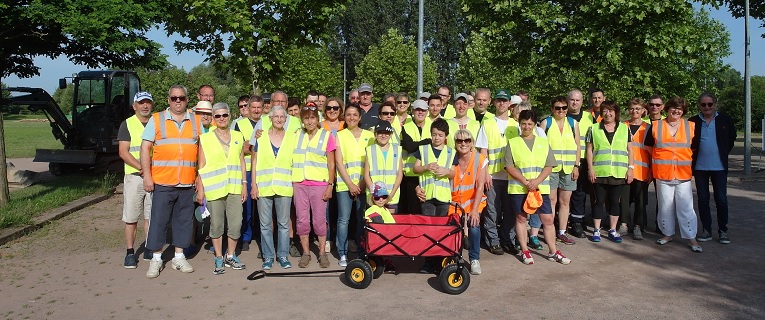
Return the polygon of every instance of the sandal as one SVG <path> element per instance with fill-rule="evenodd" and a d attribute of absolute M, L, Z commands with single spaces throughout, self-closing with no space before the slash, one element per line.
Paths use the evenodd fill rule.
<path fill-rule="evenodd" d="M 701 246 L 695 245 L 689 245 L 689 246 L 693 252 L 700 253 L 703 251 Z"/>
<path fill-rule="evenodd" d="M 661 238 L 656 241 L 656 243 L 659 245 L 664 245 L 672 241 L 673 239 L 671 238 L 667 239 Z"/>

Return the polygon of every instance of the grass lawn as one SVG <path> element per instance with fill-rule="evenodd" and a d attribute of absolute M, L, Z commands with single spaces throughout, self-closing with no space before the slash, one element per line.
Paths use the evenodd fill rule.
<path fill-rule="evenodd" d="M 44 116 L 34 115 L 27 115 L 23 116 L 15 115 L 3 115 L 3 121 L 5 137 L 6 158 L 29 158 L 34 157 L 36 149 L 62 149 L 63 145 L 57 140 L 53 136 L 49 122 L 24 122 L 18 121 L 24 119 L 35 119 L 44 118 Z"/>
<path fill-rule="evenodd" d="M 73 174 L 59 179 L 35 185 L 11 192 L 9 204 L 5 207 L 0 209 L 0 228 L 14 227 L 29 224 L 32 218 L 45 211 L 58 207 L 85 196 L 96 193 L 105 193 L 120 182 L 116 175 L 110 174 L 103 176 L 98 176 L 82 174 Z"/>

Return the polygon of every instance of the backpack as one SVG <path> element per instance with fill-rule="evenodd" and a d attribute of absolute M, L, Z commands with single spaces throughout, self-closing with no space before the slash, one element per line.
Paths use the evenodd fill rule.
<path fill-rule="evenodd" d="M 572 117 L 568 116 L 566 116 L 566 118 L 569 124 L 572 131 L 572 135 L 576 134 L 575 133 L 575 121 Z M 545 134 L 547 134 L 551 126 L 553 120 L 552 116 L 548 116 L 545 120 L 547 120 L 546 123 Z"/>

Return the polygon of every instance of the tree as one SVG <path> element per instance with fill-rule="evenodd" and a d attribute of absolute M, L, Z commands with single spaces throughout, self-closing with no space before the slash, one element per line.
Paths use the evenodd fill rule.
<path fill-rule="evenodd" d="M 740 18 L 744 17 L 745 13 L 745 0 L 699 0 L 700 3 L 713 5 L 716 9 L 722 6 L 726 6 L 733 17 Z M 750 17 L 761 20 L 765 20 L 765 1 L 761 0 L 757 0 L 753 1 L 749 1 L 750 7 Z M 761 21 L 761 28 L 765 26 L 765 21 Z M 765 38 L 765 32 L 760 36 Z"/>
<path fill-rule="evenodd" d="M 394 29 L 390 29 L 380 40 L 379 44 L 371 47 L 370 51 L 356 68 L 356 72 L 359 76 L 354 82 L 354 87 L 367 82 L 372 85 L 377 94 L 376 98 L 381 99 L 384 93 L 406 92 L 413 96 L 416 92 L 417 78 L 417 49 L 413 40 L 405 38 Z M 436 63 L 426 54 L 423 58 L 423 87 L 436 87 Z"/>
<path fill-rule="evenodd" d="M 730 116 L 734 121 L 738 130 L 741 131 L 744 127 L 745 114 L 744 105 L 744 85 L 743 78 L 739 76 L 738 81 L 728 86 L 722 87 L 718 95 L 718 110 Z M 752 130 L 756 132 L 763 130 L 761 120 L 765 114 L 765 77 L 761 76 L 754 76 L 751 78 L 752 100 Z"/>
<path fill-rule="evenodd" d="M 508 2 L 495 0 L 462 0 L 471 22 L 483 36 L 491 40 L 486 43 L 490 52 L 495 54 L 494 66 L 511 73 L 520 89 L 530 90 L 543 101 L 574 88 L 588 89 L 599 87 L 606 91 L 608 98 L 623 102 L 634 96 L 646 97 L 657 92 L 666 96 L 693 96 L 713 85 L 708 81 L 723 68 L 721 59 L 729 54 L 729 34 L 720 23 L 711 19 L 705 10 L 695 11 L 689 2 L 679 0 L 663 1 L 655 0 L 638 2 L 617 0 L 592 1 L 588 0 L 542 2 L 526 0 Z"/>
<path fill-rule="evenodd" d="M 289 62 L 289 72 L 286 72 L 282 77 L 275 79 L 263 84 L 262 90 L 272 92 L 278 89 L 284 91 L 291 96 L 304 97 L 308 91 L 313 90 L 327 94 L 329 96 L 342 96 L 343 87 L 342 78 L 342 68 L 332 62 L 326 50 L 320 47 L 311 47 L 303 48 L 294 46 L 284 51 L 283 55 L 284 60 Z"/>

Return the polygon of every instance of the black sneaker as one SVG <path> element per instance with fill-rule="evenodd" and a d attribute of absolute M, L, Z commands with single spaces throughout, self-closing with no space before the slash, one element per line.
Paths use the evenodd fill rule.
<path fill-rule="evenodd" d="M 250 241 L 243 241 L 241 249 L 241 251 L 249 251 L 250 249 Z"/>
<path fill-rule="evenodd" d="M 504 253 L 504 252 L 500 245 L 492 245 L 489 250 L 492 254 L 499 255 L 503 255 Z"/>
<path fill-rule="evenodd" d="M 572 229 L 571 227 L 570 233 L 571 235 L 577 238 L 585 238 L 586 236 L 583 227 L 581 223 L 574 223 Z"/>
<path fill-rule="evenodd" d="M 501 247 L 503 251 L 509 253 L 507 254 L 515 255 L 519 253 L 519 251 L 516 246 L 510 245 L 506 245 L 502 244 Z"/>
<path fill-rule="evenodd" d="M 146 261 L 151 261 L 153 257 L 153 252 L 149 250 L 145 249 L 145 251 L 143 253 L 143 260 Z"/>
<path fill-rule="evenodd" d="M 137 262 L 134 254 L 126 254 L 124 261 L 124 267 L 127 269 L 135 269 L 137 266 Z"/>
<path fill-rule="evenodd" d="M 426 274 L 430 273 L 434 273 L 435 268 L 434 270 L 433 262 L 431 258 L 428 258 L 420 269 L 419 272 L 420 273 Z"/>

